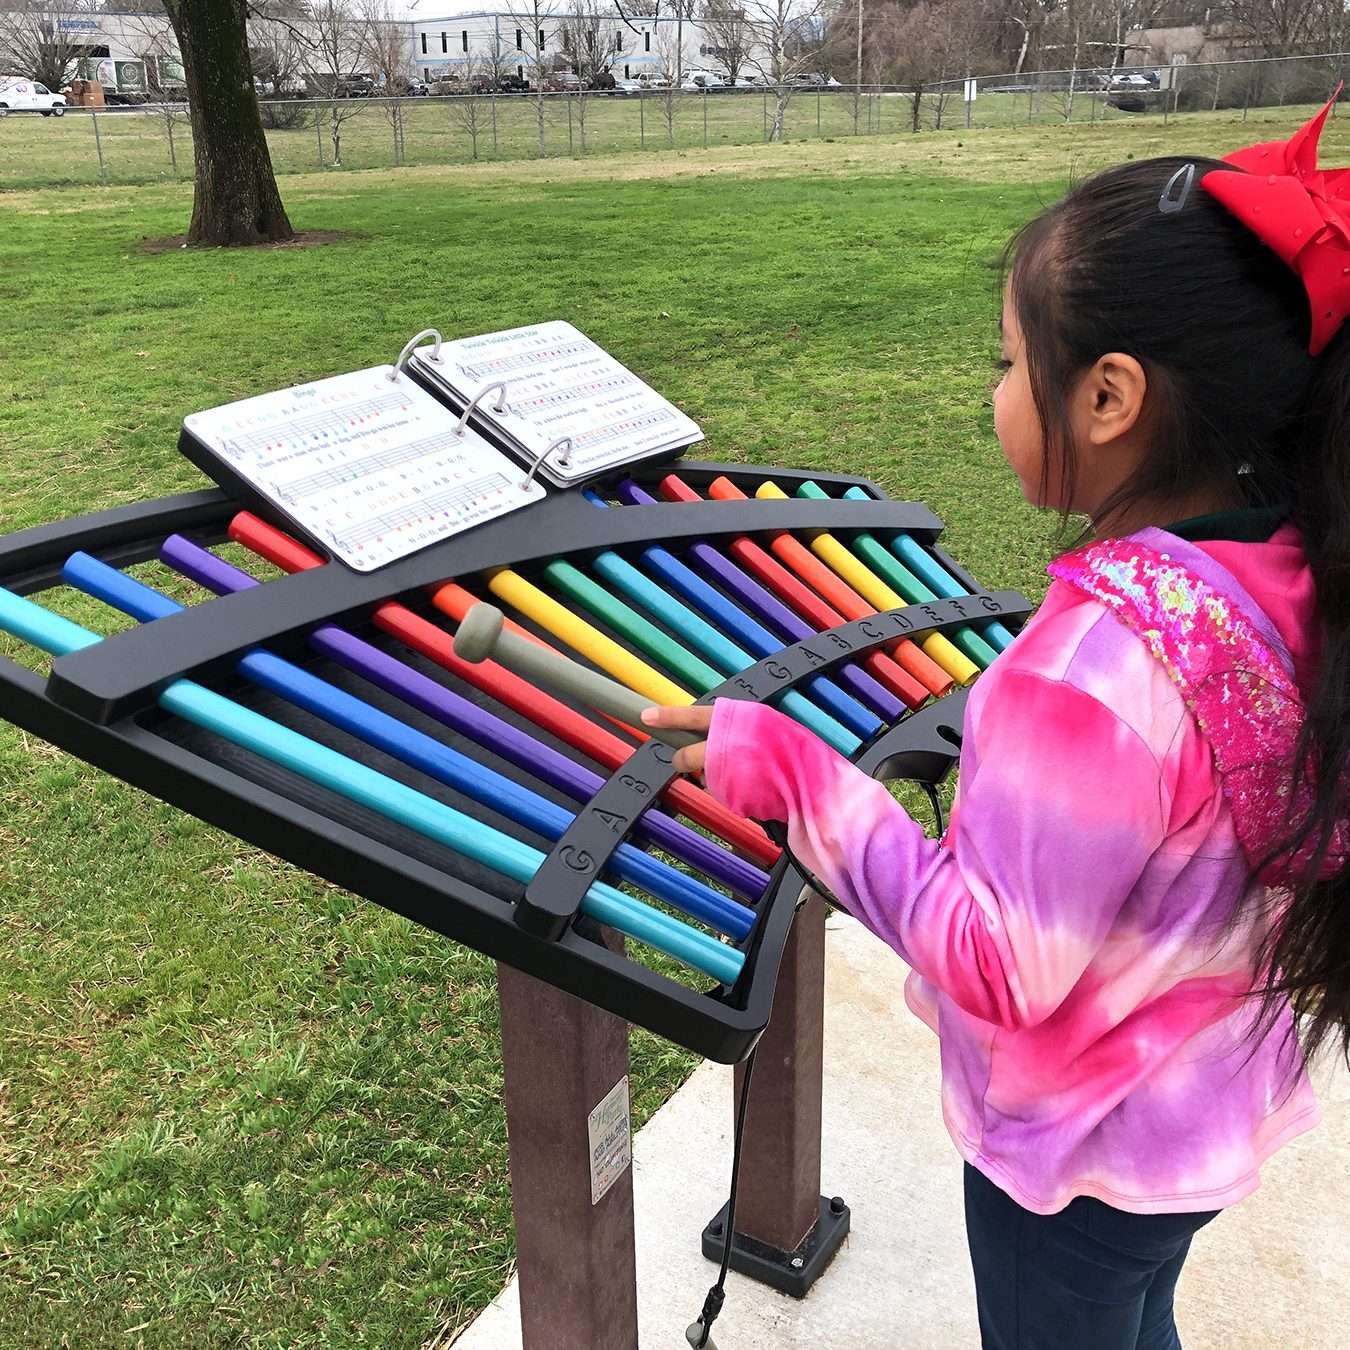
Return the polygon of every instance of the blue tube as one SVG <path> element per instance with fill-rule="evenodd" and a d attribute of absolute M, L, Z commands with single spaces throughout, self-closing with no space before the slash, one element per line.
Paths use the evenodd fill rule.
<path fill-rule="evenodd" d="M 159 695 L 160 706 L 257 754 L 522 883 L 530 881 L 545 855 L 439 802 L 209 690 L 189 680 L 178 679 Z M 662 951 L 725 984 L 734 983 L 745 963 L 742 952 L 622 894 L 605 882 L 592 883 L 580 906 L 584 913 Z M 58 656 L 96 644 L 100 637 L 0 587 L 0 629 Z"/>
<path fill-rule="evenodd" d="M 593 559 L 596 570 L 637 604 L 643 605 L 665 622 L 730 676 L 754 664 L 756 657 L 722 635 L 613 551 L 606 550 Z M 743 639 L 748 634 L 761 655 L 770 655 L 783 645 L 663 548 L 649 547 L 642 549 L 643 559 L 689 603 L 697 606 L 714 621 Z M 859 748 L 862 738 L 795 691 L 787 691 L 778 702 L 784 710 L 843 754 L 851 755 Z M 869 736 L 881 723 L 859 705 L 855 705 L 866 721 Z M 593 504 L 603 508 L 608 504 L 588 490 L 582 494 Z"/>
<path fill-rule="evenodd" d="M 574 819 L 572 812 L 280 657 L 256 650 L 241 658 L 238 668 L 247 678 L 328 722 L 548 838 L 558 839 Z M 749 934 L 755 912 L 628 843 L 620 843 L 610 862 L 617 876 L 643 888 L 680 910 L 740 939 Z M 184 606 L 82 551 L 69 557 L 62 571 L 65 581 L 146 623 L 182 610 Z"/>

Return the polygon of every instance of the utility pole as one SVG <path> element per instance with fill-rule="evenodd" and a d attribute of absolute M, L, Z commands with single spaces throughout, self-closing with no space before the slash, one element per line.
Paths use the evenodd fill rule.
<path fill-rule="evenodd" d="M 857 0 L 857 6 L 856 65 L 855 85 L 860 89 L 863 82 L 862 50 L 863 46 L 863 19 L 864 5 L 863 0 Z"/>

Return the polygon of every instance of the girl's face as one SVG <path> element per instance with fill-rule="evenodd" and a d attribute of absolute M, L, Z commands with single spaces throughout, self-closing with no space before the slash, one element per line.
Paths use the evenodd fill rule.
<path fill-rule="evenodd" d="M 1034 505 L 1059 507 L 1058 501 L 1042 501 L 1042 477 L 1045 454 L 1044 434 L 1033 398 L 1021 331 L 1011 299 L 1005 295 L 1001 326 L 1001 366 L 1004 374 L 993 394 L 995 430 L 1005 458 L 1017 477 L 1026 500 Z"/>
<path fill-rule="evenodd" d="M 1059 456 L 1053 456 L 1046 477 L 1046 440 L 1032 392 L 1025 342 L 1012 300 L 1005 294 L 1001 323 L 1003 377 L 994 393 L 995 428 L 1004 456 L 1018 479 L 1025 499 L 1035 506 L 1096 517 L 1097 505 L 1104 503 L 1138 470 L 1147 445 L 1140 422 L 1146 389 L 1145 373 L 1136 357 L 1110 351 L 1082 372 L 1067 395 L 1066 428 L 1073 471 L 1071 480 Z"/>

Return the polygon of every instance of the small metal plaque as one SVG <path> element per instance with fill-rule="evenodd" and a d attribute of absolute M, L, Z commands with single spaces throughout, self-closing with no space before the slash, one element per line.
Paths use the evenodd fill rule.
<path fill-rule="evenodd" d="M 625 1074 L 588 1115 L 592 1205 L 597 1204 L 631 1164 L 631 1131 L 629 1101 L 629 1079 Z"/>

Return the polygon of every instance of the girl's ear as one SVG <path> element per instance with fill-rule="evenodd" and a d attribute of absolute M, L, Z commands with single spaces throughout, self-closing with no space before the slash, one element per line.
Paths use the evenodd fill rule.
<path fill-rule="evenodd" d="M 1114 351 L 1103 356 L 1083 376 L 1076 401 L 1082 440 L 1099 447 L 1112 446 L 1128 435 L 1140 422 L 1147 390 L 1147 377 L 1137 358 Z"/>

